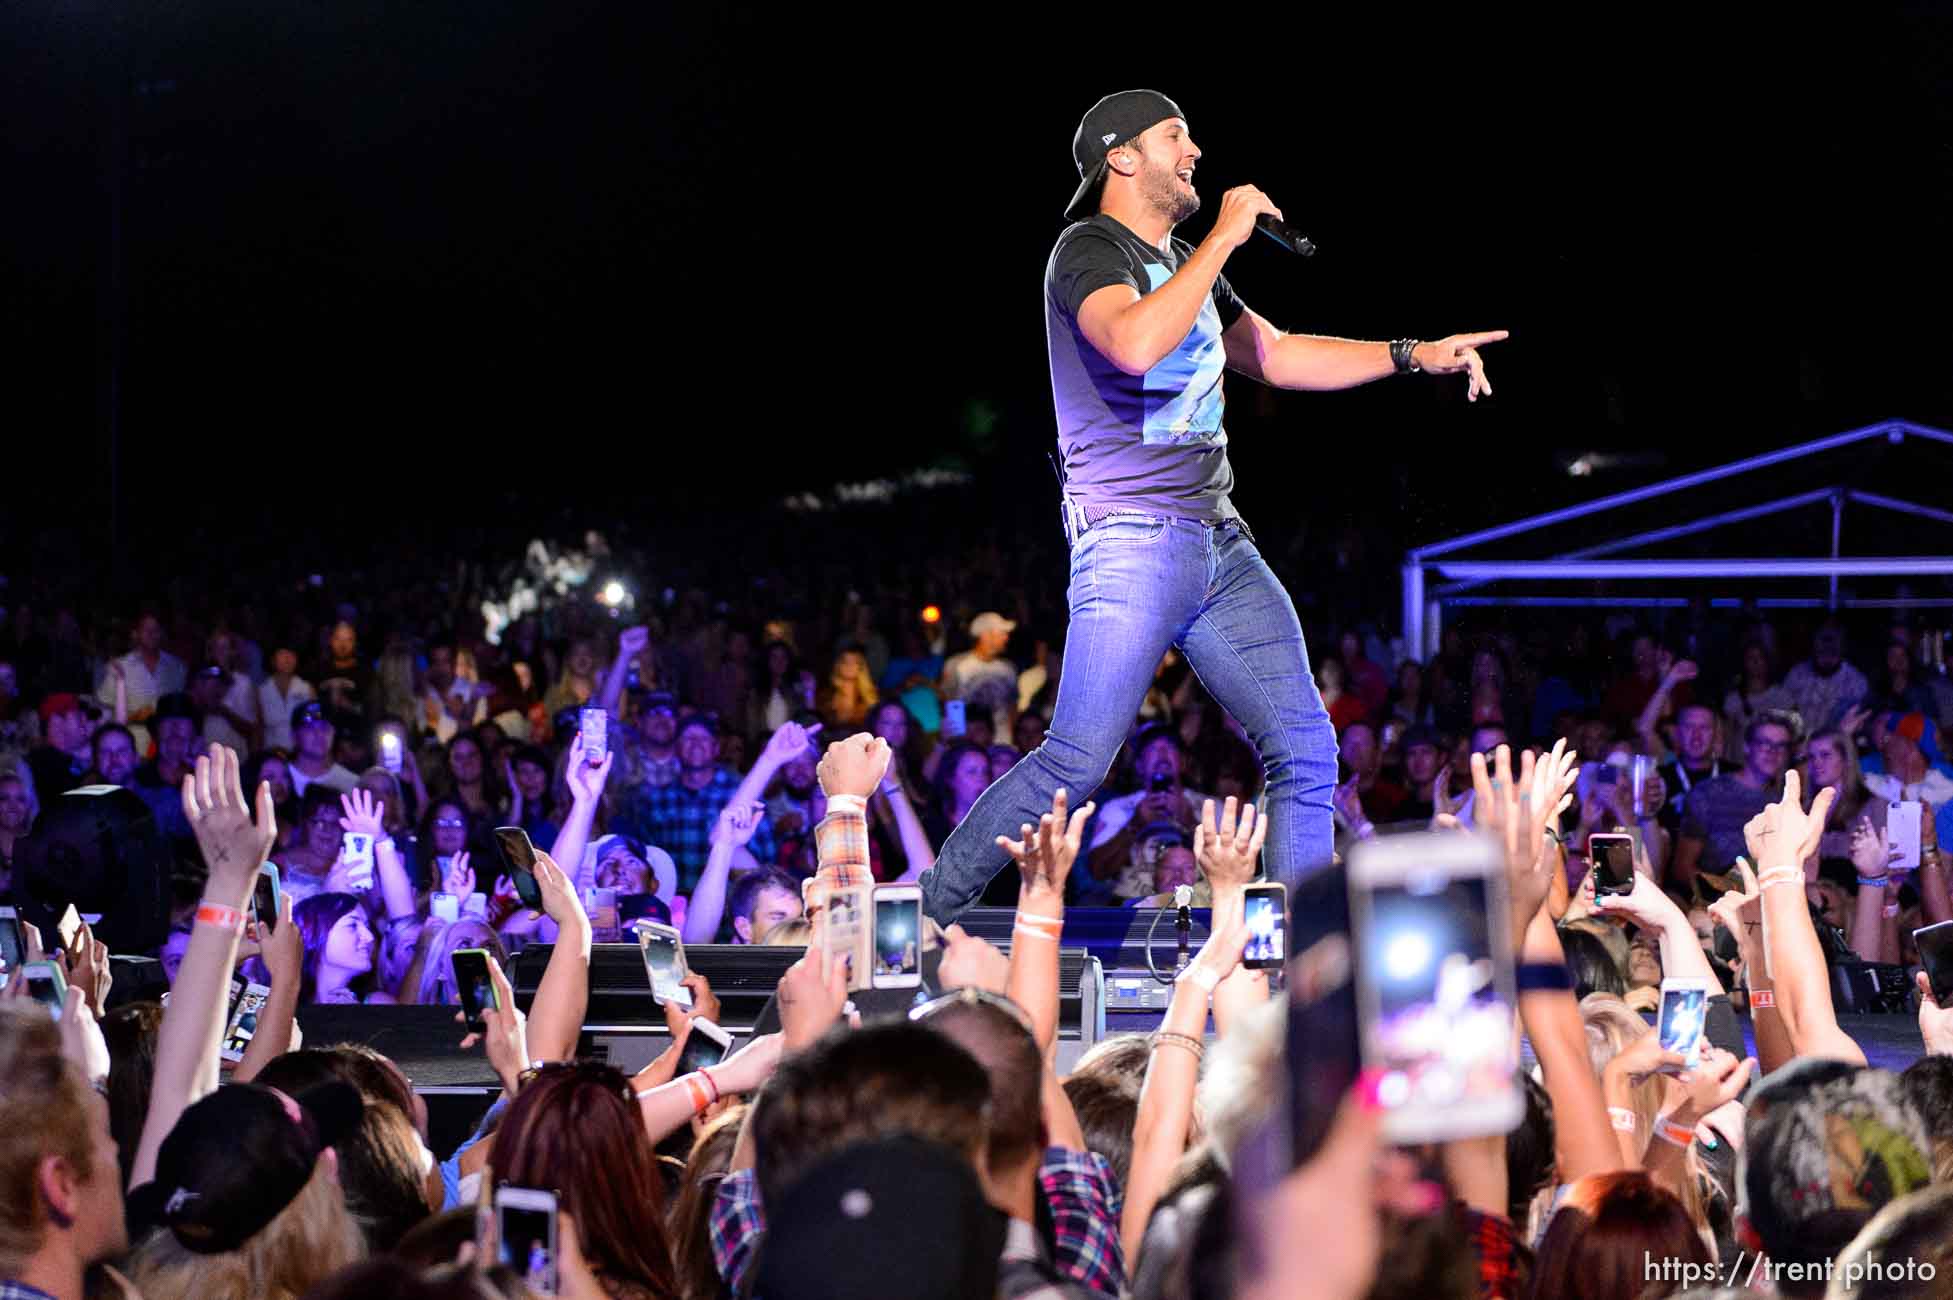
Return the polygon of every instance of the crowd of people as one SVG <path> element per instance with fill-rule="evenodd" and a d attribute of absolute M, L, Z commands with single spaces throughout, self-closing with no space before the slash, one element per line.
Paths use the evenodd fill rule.
<path fill-rule="evenodd" d="M 1830 970 L 1843 961 L 1916 966 L 1913 929 L 1952 918 L 1941 855 L 1953 782 L 1938 730 L 1953 714 L 1938 635 L 1909 621 L 1847 630 L 1689 616 L 1652 629 L 1622 617 L 1448 630 L 1437 655 L 1414 660 L 1362 622 L 1310 628 L 1321 697 L 1339 738 L 1338 849 L 1401 833 L 1489 835 L 1504 854 L 1524 1033 L 1526 1118 L 1509 1133 L 1406 1149 L 1384 1146 L 1375 1078 L 1360 1079 L 1324 1142 L 1271 1173 L 1256 1151 L 1280 1107 L 1286 1000 L 1243 963 L 1243 891 L 1259 870 L 1256 751 L 1175 653 L 1163 659 L 1118 767 L 1015 840 L 984 902 L 1019 910 L 1008 953 L 952 927 L 930 931 L 936 998 L 895 1019 L 847 1015 L 847 976 L 821 959 L 826 896 L 837 883 L 914 882 L 984 788 L 1042 741 L 1065 662 L 1052 594 L 1005 586 L 1013 565 L 999 553 L 968 565 L 813 608 L 772 591 L 568 601 L 495 623 L 466 582 L 437 600 L 364 610 L 305 584 L 281 603 L 153 607 L 107 633 L 62 608 L 13 607 L 0 631 L 0 860 L 9 877 L 75 788 L 119 785 L 139 799 L 174 852 L 174 906 L 160 951 L 168 1004 L 119 996 L 100 943 L 29 934 L 65 970 L 71 997 L 54 1022 L 11 972 L 0 1012 L 0 1296 L 523 1295 L 544 1277 L 499 1255 L 486 1206 L 499 1186 L 552 1190 L 561 1207 L 556 1289 L 573 1296 L 1644 1296 L 1680 1294 L 1749 1260 L 1781 1295 L 1929 1294 L 1841 1282 L 1851 1261 L 1945 1267 L 1953 1145 L 1953 1015 L 1916 979 L 1922 1057 L 1901 1075 L 1873 1068 L 1836 1018 Z M 687 941 L 807 946 L 776 995 L 780 1024 L 706 1071 L 678 1072 L 694 1015 L 718 1018 L 709 983 L 691 975 L 692 1011 L 666 1006 L 672 1047 L 636 1076 L 578 1061 L 592 943 L 622 938 L 638 918 L 670 923 Z M 1154 1035 L 1114 1037 L 1057 1076 L 1057 948 L 1068 909 L 1164 904 L 1184 884 L 1212 915 L 1208 938 Z M 453 953 L 485 949 L 498 995 L 476 1039 L 504 1093 L 459 1150 L 429 1151 L 425 1108 L 398 1067 L 370 1047 L 300 1044 L 311 1003 L 458 1003 Z M 1669 1059 L 1649 1025 L 1665 977 L 1704 981 L 1708 1049 L 1693 1063 Z M 235 974 L 270 990 L 240 1061 L 217 1052 Z M 523 827 L 538 850 L 539 906 L 524 904 L 495 847 L 502 826 Z M 1631 835 L 1633 888 L 1596 895 L 1589 836 Z M 531 942 L 555 945 L 526 1016 L 502 971 Z M 284 899 L 275 925 L 244 921 L 260 862 L 277 864 Z M 1895 807 L 1921 805 L 1918 844 L 1902 845 Z"/>

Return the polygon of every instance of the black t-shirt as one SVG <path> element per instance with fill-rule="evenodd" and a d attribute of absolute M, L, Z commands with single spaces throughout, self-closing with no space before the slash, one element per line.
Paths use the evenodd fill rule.
<path fill-rule="evenodd" d="M 1103 213 L 1062 232 L 1048 262 L 1045 283 L 1047 335 L 1058 435 L 1069 493 L 1086 505 L 1111 505 L 1157 515 L 1213 521 L 1237 516 L 1229 498 L 1233 482 L 1223 421 L 1224 333 L 1246 310 L 1224 277 L 1218 277 L 1187 336 L 1143 377 L 1123 373 L 1086 340 L 1077 323 L 1078 308 L 1094 291 L 1124 284 L 1144 295 L 1162 286 L 1193 252 L 1185 240 L 1171 239 L 1169 257 Z"/>

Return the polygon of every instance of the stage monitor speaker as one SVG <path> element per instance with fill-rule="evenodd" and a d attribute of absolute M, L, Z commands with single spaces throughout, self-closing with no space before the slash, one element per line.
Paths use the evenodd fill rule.
<path fill-rule="evenodd" d="M 94 933 L 114 953 L 146 953 L 156 951 L 168 933 L 172 850 L 147 804 L 130 789 L 99 784 L 68 791 L 43 810 L 35 831 L 15 847 L 16 894 L 28 919 L 46 931 L 70 902 L 82 914 L 103 916 Z"/>

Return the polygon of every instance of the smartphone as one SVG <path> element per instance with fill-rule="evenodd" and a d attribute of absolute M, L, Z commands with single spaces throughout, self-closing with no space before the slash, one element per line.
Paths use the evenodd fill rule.
<path fill-rule="evenodd" d="M 83 919 L 73 904 L 68 904 L 53 927 L 59 951 L 68 954 L 75 953 Z"/>
<path fill-rule="evenodd" d="M 1516 1085 L 1511 1059 L 1516 1011 L 1503 863 L 1484 837 L 1416 833 L 1365 841 L 1350 855 L 1349 888 L 1360 1025 L 1365 1066 L 1377 1072 L 1384 1138 L 1394 1144 L 1438 1142 L 1510 1131 L 1523 1117 L 1523 1098 Z"/>
<path fill-rule="evenodd" d="M 1942 1008 L 1953 1006 L 1953 919 L 1914 930 L 1913 935 L 1922 966 L 1928 977 L 1935 999 Z"/>
<path fill-rule="evenodd" d="M 587 764 L 592 767 L 600 766 L 607 754 L 607 713 L 602 707 L 585 707 L 579 711 L 579 724 L 582 746 Z"/>
<path fill-rule="evenodd" d="M 368 832 L 348 831 L 343 834 L 342 858 L 348 869 L 348 879 L 353 888 L 362 892 L 372 889 L 374 882 L 374 861 L 373 838 Z"/>
<path fill-rule="evenodd" d="M 541 1295 L 557 1295 L 558 1208 L 556 1195 L 548 1191 L 502 1186 L 495 1189 L 495 1217 L 499 1262 L 521 1278 L 529 1291 Z"/>
<path fill-rule="evenodd" d="M 0 971 L 11 971 L 18 968 L 25 962 L 28 950 L 25 931 L 15 908 L 10 906 L 0 906 Z"/>
<path fill-rule="evenodd" d="M 454 983 L 464 1014 L 467 1030 L 471 1033 L 485 1033 L 486 1025 L 483 1010 L 492 1008 L 500 1010 L 489 968 L 490 955 L 484 948 L 455 949 L 451 957 Z"/>
<path fill-rule="evenodd" d="M 1281 967 L 1287 959 L 1286 888 L 1279 881 L 1250 884 L 1245 891 L 1245 919 L 1250 935 L 1241 964 L 1248 969 L 1265 970 Z"/>
<path fill-rule="evenodd" d="M 59 1021 L 64 1007 L 67 989 L 66 982 L 59 965 L 49 961 L 28 962 L 22 968 L 28 983 L 29 997 L 48 1008 L 53 1019 Z"/>
<path fill-rule="evenodd" d="M 967 726 L 967 711 L 965 701 L 959 699 L 946 701 L 943 706 L 942 735 L 951 738 L 960 738 L 966 734 Z"/>
<path fill-rule="evenodd" d="M 276 864 L 268 862 L 262 865 L 254 886 L 252 905 L 252 915 L 262 929 L 276 927 L 282 890 L 280 872 Z"/>
<path fill-rule="evenodd" d="M 686 1043 L 675 1069 L 674 1078 L 721 1063 L 730 1053 L 732 1041 L 731 1035 L 713 1021 L 703 1017 L 693 1017 Z"/>
<path fill-rule="evenodd" d="M 436 892 L 430 896 L 430 915 L 436 919 L 452 924 L 459 920 L 461 899 L 456 895 L 444 892 Z"/>
<path fill-rule="evenodd" d="M 398 733 L 390 729 L 381 730 L 379 738 L 381 765 L 387 772 L 397 774 L 401 772 L 403 767 L 403 746 L 401 738 Z"/>
<path fill-rule="evenodd" d="M 1629 833 L 1591 833 L 1588 843 L 1589 862 L 1595 877 L 1596 896 L 1618 896 L 1630 894 L 1635 885 L 1634 840 Z"/>
<path fill-rule="evenodd" d="M 519 826 L 497 827 L 494 834 L 500 857 L 510 876 L 519 898 L 525 907 L 539 911 L 543 908 L 539 885 L 534 874 L 536 852 L 526 832 Z"/>
<path fill-rule="evenodd" d="M 873 892 L 874 944 L 871 980 L 873 988 L 912 988 L 921 985 L 922 919 L 920 889 L 915 885 L 894 884 L 878 887 Z"/>
<path fill-rule="evenodd" d="M 1889 869 L 1895 872 L 1914 872 L 1920 868 L 1922 833 L 1922 805 L 1918 800 L 1894 802 L 1888 807 L 1886 829 L 1892 856 Z"/>
<path fill-rule="evenodd" d="M 486 913 L 487 895 L 483 892 L 477 891 L 470 894 L 463 902 L 461 911 L 463 915 L 479 919 L 486 919 Z"/>
<path fill-rule="evenodd" d="M 661 1005 L 670 1000 L 685 1008 L 693 1006 L 691 992 L 681 984 L 687 973 L 682 937 L 677 929 L 669 925 L 651 921 L 642 921 L 637 927 L 641 952 L 655 1001 Z"/>
<path fill-rule="evenodd" d="M 829 892 L 821 924 L 822 945 L 831 960 L 845 962 L 848 970 L 848 988 L 852 991 L 873 987 L 867 951 L 871 941 L 872 901 L 870 888 L 863 886 L 833 889 Z"/>
<path fill-rule="evenodd" d="M 247 986 L 232 1012 L 220 1049 L 221 1059 L 234 1063 L 241 1061 L 258 1028 L 259 1019 L 270 992 L 268 986 L 253 983 Z"/>
<path fill-rule="evenodd" d="M 1663 1066 L 1663 1073 L 1680 1074 L 1694 1066 L 1704 1033 L 1707 1005 L 1711 991 L 1707 980 L 1696 978 L 1673 977 L 1662 981 L 1657 1031 L 1662 1049 L 1680 1054 L 1686 1063 L 1681 1067 Z"/>

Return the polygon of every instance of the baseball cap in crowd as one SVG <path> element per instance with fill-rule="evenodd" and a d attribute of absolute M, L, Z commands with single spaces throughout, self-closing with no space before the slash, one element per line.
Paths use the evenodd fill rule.
<path fill-rule="evenodd" d="M 79 697 L 72 693 L 62 692 L 45 696 L 39 707 L 39 716 L 44 727 L 55 717 L 73 711 L 82 710 L 82 703 Z"/>
<path fill-rule="evenodd" d="M 770 1300 L 851 1300 L 870 1295 L 882 1300 L 989 1300 L 996 1295 L 998 1266 L 1006 1231 L 1005 1216 L 988 1204 L 968 1160 L 944 1145 L 903 1136 L 868 1141 L 846 1148 L 814 1166 L 789 1188 L 780 1207 L 768 1206 L 766 1250 L 762 1251 L 756 1293 Z"/>
<path fill-rule="evenodd" d="M 1934 723 L 1922 713 L 1891 714 L 1887 724 L 1888 730 L 1911 740 L 1919 749 L 1929 765 L 1937 765 L 1941 758 L 1937 744 L 1937 729 Z"/>
<path fill-rule="evenodd" d="M 1086 112 L 1075 132 L 1072 149 L 1082 180 L 1065 210 L 1066 218 L 1075 222 L 1088 220 L 1098 212 L 1099 195 L 1106 174 L 1106 152 L 1114 145 L 1132 138 L 1165 119 L 1185 116 L 1174 102 L 1156 90 L 1131 90 L 1107 95 Z"/>
<path fill-rule="evenodd" d="M 665 710 L 676 713 L 678 706 L 678 699 L 672 692 L 661 690 L 652 690 L 643 695 L 642 710 L 646 713 Z"/>
<path fill-rule="evenodd" d="M 1763 1250 L 1774 1263 L 1820 1263 L 1834 1258 L 1884 1205 L 1928 1184 L 1932 1177 L 1931 1143 L 1922 1120 L 1907 1099 L 1898 1074 L 1831 1061 L 1798 1061 L 1774 1074 L 1755 1093 L 1745 1122 L 1746 1140 L 1741 1156 L 1740 1211 L 1761 1239 Z"/>
<path fill-rule="evenodd" d="M 294 732 L 312 723 L 332 723 L 323 704 L 316 700 L 307 700 L 295 706 L 292 712 L 290 725 Z"/>
<path fill-rule="evenodd" d="M 970 635 L 979 638 L 994 630 L 1009 633 L 1013 632 L 1017 625 L 1014 621 L 1005 618 L 995 611 L 986 611 L 977 615 L 970 625 Z"/>
<path fill-rule="evenodd" d="M 356 1088 L 335 1079 L 306 1089 L 296 1098 L 260 1084 L 226 1084 L 186 1109 L 162 1144 L 157 1157 L 155 1181 L 133 1192 L 129 1199 L 129 1220 L 135 1240 L 154 1227 L 168 1227 L 185 1249 L 206 1255 L 237 1251 L 281 1214 L 305 1188 L 322 1153 L 349 1137 L 361 1123 L 363 1103 Z"/>

